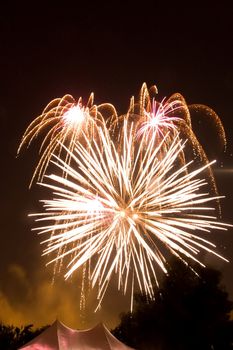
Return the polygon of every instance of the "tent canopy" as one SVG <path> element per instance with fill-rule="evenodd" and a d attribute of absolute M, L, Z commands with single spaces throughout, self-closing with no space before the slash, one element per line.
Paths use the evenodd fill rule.
<path fill-rule="evenodd" d="M 38 336 L 28 343 L 19 349 L 26 350 L 134 350 L 121 342 L 111 334 L 104 324 L 100 323 L 98 325 L 91 329 L 79 331 L 78 330 L 74 330 L 66 326 L 59 321 L 55 321 L 53 324 Z"/>

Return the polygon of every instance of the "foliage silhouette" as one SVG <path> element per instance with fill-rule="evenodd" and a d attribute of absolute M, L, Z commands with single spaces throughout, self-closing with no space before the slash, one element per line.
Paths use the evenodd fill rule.
<path fill-rule="evenodd" d="M 131 313 L 125 313 L 121 315 L 121 322 L 113 331 L 114 335 L 127 344 L 137 349 L 144 350 L 195 350 L 228 350 L 233 349 L 233 321 L 230 320 L 230 315 L 233 305 L 221 284 L 221 273 L 213 269 L 209 268 L 204 269 L 197 266 L 194 267 L 198 274 L 197 275 L 187 266 L 178 260 L 174 260 L 169 269 L 169 275 L 164 278 L 161 289 L 157 290 L 153 301 L 149 301 L 145 296 L 135 295 L 135 310 Z"/>
<path fill-rule="evenodd" d="M 0 349 L 3 350 L 15 350 L 21 347 L 28 342 L 45 330 L 48 326 L 44 326 L 40 328 L 36 329 L 33 329 L 33 325 L 31 324 L 19 328 L 12 325 L 5 325 L 2 323 L 0 323 Z"/>

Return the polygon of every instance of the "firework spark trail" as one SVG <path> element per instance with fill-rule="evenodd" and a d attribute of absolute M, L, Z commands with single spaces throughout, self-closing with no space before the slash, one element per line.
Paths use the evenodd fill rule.
<path fill-rule="evenodd" d="M 168 131 L 171 130 L 174 132 L 179 133 L 178 129 L 175 124 L 177 122 L 182 119 L 174 116 L 170 116 L 170 114 L 179 109 L 181 104 L 180 101 L 175 100 L 171 102 L 164 103 L 165 99 L 159 104 L 153 97 L 152 104 L 150 112 L 145 110 L 143 112 L 144 117 L 144 121 L 140 123 L 140 127 L 137 133 L 137 137 L 139 137 L 145 133 L 147 133 L 149 138 L 154 132 L 158 137 L 163 138 Z"/>
<path fill-rule="evenodd" d="M 55 269 L 60 271 L 63 264 L 67 262 L 67 271 L 64 277 L 68 278 L 79 269 L 83 279 L 82 283 L 80 305 L 85 306 L 85 278 L 92 287 L 98 286 L 98 298 L 100 306 L 113 274 L 117 274 L 118 288 L 124 291 L 131 290 L 131 307 L 133 298 L 134 287 L 138 286 L 142 292 L 153 298 L 153 284 L 157 283 L 157 265 L 166 273 L 166 263 L 167 253 L 173 254 L 186 263 L 190 258 L 203 266 L 198 254 L 202 249 L 226 260 L 216 252 L 214 244 L 204 237 L 213 229 L 225 230 L 229 225 L 218 222 L 215 217 L 204 213 L 214 208 L 205 207 L 208 202 L 219 202 L 218 192 L 208 159 L 192 128 L 191 112 L 203 112 L 216 127 L 223 146 L 226 142 L 224 129 L 218 115 L 208 107 L 201 105 L 188 106 L 182 95 L 176 94 L 158 104 L 153 96 L 158 93 L 155 85 L 149 90 L 144 82 L 137 102 L 131 97 L 128 113 L 117 118 L 116 109 L 110 104 L 93 105 L 95 95 L 91 94 L 85 107 L 81 98 L 76 102 L 70 94 L 50 102 L 41 115 L 32 122 L 24 133 L 18 151 L 25 145 L 29 146 L 42 132 L 46 132 L 39 151 L 41 156 L 30 183 L 36 178 L 53 191 L 54 199 L 43 201 L 45 212 L 35 215 L 41 226 L 35 229 L 48 238 L 41 243 L 46 245 L 43 255 L 52 255 L 50 263 L 55 262 Z M 193 151 L 194 159 L 199 159 L 203 166 L 193 171 L 189 170 L 191 162 L 187 163 L 186 149 L 183 136 Z M 201 191 L 206 182 L 196 177 L 206 169 L 208 174 L 207 182 L 211 184 L 213 196 Z M 50 163 L 54 164 L 60 175 L 45 176 Z"/>
<path fill-rule="evenodd" d="M 40 234 L 51 234 L 44 242 L 48 246 L 44 250 L 44 254 L 55 254 L 50 263 L 71 256 L 65 277 L 69 278 L 74 271 L 82 267 L 86 262 L 90 261 L 92 287 L 98 284 L 99 290 L 98 297 L 100 304 L 114 272 L 118 278 L 118 288 L 126 291 L 131 280 L 131 289 L 133 294 L 134 284 L 138 285 L 141 291 L 153 298 L 153 283 L 157 281 L 156 272 L 157 264 L 166 274 L 166 258 L 163 247 L 183 260 L 189 258 L 203 265 L 198 259 L 199 250 L 204 250 L 226 260 L 214 250 L 215 245 L 205 238 L 198 235 L 197 231 L 207 234 L 211 229 L 226 230 L 227 225 L 216 221 L 216 217 L 201 213 L 212 209 L 205 205 L 217 199 L 199 190 L 207 183 L 196 177 L 210 164 L 188 173 L 189 163 L 177 168 L 176 163 L 185 144 L 176 136 L 162 159 L 158 155 L 170 136 L 166 135 L 158 145 L 155 133 L 145 142 L 135 143 L 134 125 L 125 120 L 121 131 L 123 143 L 120 147 L 116 147 L 106 128 L 98 128 L 98 141 L 91 141 L 83 134 L 87 148 L 80 142 L 76 142 L 72 152 L 66 148 L 71 160 L 69 165 L 57 155 L 53 155 L 53 162 L 66 176 L 51 175 L 47 177 L 50 182 L 41 184 L 54 192 L 54 199 L 43 201 L 45 212 L 40 214 L 34 214 L 40 223 L 47 222 L 46 226 L 36 227 Z"/>
<path fill-rule="evenodd" d="M 134 102 L 134 96 L 131 100 L 128 115 L 138 115 L 140 118 L 140 124 L 143 125 L 144 129 L 149 131 L 153 127 L 157 132 L 161 133 L 163 128 L 174 129 L 175 125 L 179 133 L 183 133 L 186 139 L 192 139 L 194 133 L 192 127 L 192 118 L 196 112 L 198 113 L 204 118 L 208 119 L 213 125 L 218 136 L 218 140 L 222 149 L 226 149 L 226 137 L 223 125 L 218 115 L 208 106 L 200 104 L 194 104 L 188 105 L 184 97 L 180 93 L 176 93 L 171 96 L 167 100 L 163 99 L 161 103 L 156 102 L 155 97 L 158 93 L 157 86 L 152 86 L 149 90 L 145 82 L 142 84 L 139 96 L 139 101 Z M 183 130 L 182 125 L 187 127 Z M 190 133 L 191 129 L 193 133 Z M 174 111 L 176 112 L 174 116 Z"/>
<path fill-rule="evenodd" d="M 36 177 L 39 181 L 43 181 L 43 178 L 53 153 L 61 157 L 62 145 L 66 145 L 70 152 L 73 152 L 73 148 L 76 141 L 80 138 L 83 133 L 91 139 L 95 138 L 95 130 L 103 121 L 103 117 L 100 110 L 108 109 L 112 118 L 116 116 L 115 108 L 110 104 L 102 104 L 98 106 L 93 104 L 94 100 L 94 94 L 92 93 L 89 98 L 86 106 L 83 105 L 81 96 L 76 102 L 72 95 L 66 95 L 61 98 L 55 99 L 49 103 L 43 111 L 41 115 L 36 118 L 27 128 L 23 136 L 17 152 L 19 154 L 23 146 L 27 145 L 28 148 L 37 136 L 46 130 L 48 130 L 41 144 L 39 152 L 41 156 L 34 172 L 30 185 L 31 186 Z M 70 159 L 69 152 L 66 155 L 66 162 L 69 163 Z"/>
<path fill-rule="evenodd" d="M 128 118 L 134 118 L 138 113 L 137 124 L 137 136 L 140 140 L 140 136 L 147 134 L 149 138 L 152 133 L 156 132 L 159 140 L 170 130 L 170 138 L 167 138 L 167 144 L 164 144 L 164 149 L 162 153 L 166 152 L 174 138 L 178 133 L 182 139 L 183 138 L 187 139 L 192 149 L 194 158 L 196 158 L 203 164 L 208 164 L 209 162 L 206 152 L 200 143 L 193 129 L 191 116 L 195 116 L 195 113 L 199 113 L 204 118 L 208 119 L 209 123 L 213 125 L 217 135 L 220 149 L 226 150 L 226 137 L 224 128 L 219 117 L 212 109 L 205 105 L 197 104 L 188 105 L 182 95 L 178 93 L 173 94 L 168 100 L 163 99 L 161 103 L 156 102 L 154 96 L 158 93 L 157 86 L 152 86 L 149 91 L 145 82 L 142 86 L 138 102 L 134 104 L 134 98 L 132 98 L 128 114 Z M 208 180 L 212 194 L 218 197 L 218 191 L 213 172 L 210 166 L 207 171 Z M 184 152 L 180 152 L 180 159 L 181 163 L 185 164 L 187 154 Z M 218 199 L 216 202 L 216 207 L 218 210 L 219 217 L 221 217 L 221 207 Z"/>

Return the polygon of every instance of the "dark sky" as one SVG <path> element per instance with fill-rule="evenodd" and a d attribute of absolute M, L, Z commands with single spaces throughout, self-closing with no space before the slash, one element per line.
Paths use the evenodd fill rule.
<path fill-rule="evenodd" d="M 27 126 L 42 110 L 51 99 L 70 93 L 76 98 L 82 96 L 85 100 L 93 90 L 96 103 L 109 102 L 113 103 L 121 114 L 126 110 L 131 95 L 137 95 L 144 80 L 148 86 L 156 84 L 159 90 L 159 100 L 176 92 L 183 94 L 188 103 L 201 103 L 210 106 L 219 114 L 225 127 L 229 146 L 225 154 L 221 153 L 207 126 L 200 136 L 211 158 L 218 159 L 217 167 L 222 164 L 225 171 L 216 171 L 216 180 L 221 194 L 227 197 L 223 202 L 223 219 L 228 222 L 233 222 L 231 210 L 233 201 L 232 132 L 233 60 L 231 12 L 224 2 L 216 4 L 210 2 L 194 3 L 193 8 L 182 7 L 177 1 L 173 4 L 157 2 L 139 4 L 127 2 L 123 5 L 109 1 L 108 5 L 99 2 L 73 5 L 67 2 L 54 6 L 33 5 L 33 9 L 27 6 L 11 4 L 2 8 L 0 16 L 0 46 L 1 50 L 0 63 L 0 83 L 1 153 L 2 160 L 1 175 L 1 190 L 0 279 L 0 320 L 13 324 L 32 323 L 39 325 L 51 322 L 57 317 L 69 325 L 75 327 L 80 327 L 82 321 L 85 326 L 91 326 L 101 318 L 110 326 L 116 323 L 119 312 L 128 306 L 128 302 L 122 297 L 111 299 L 115 291 L 110 292 L 100 313 L 93 315 L 94 296 L 90 296 L 89 305 L 85 315 L 80 316 L 77 294 L 77 282 L 68 283 L 60 279 L 51 287 L 52 269 L 44 267 L 46 259 L 41 257 L 41 248 L 38 237 L 31 230 L 33 222 L 26 214 L 39 211 L 38 201 L 41 197 L 41 193 L 35 185 L 29 192 L 28 186 L 36 161 L 36 146 L 24 151 L 20 157 L 16 159 L 16 152 L 22 134 Z M 233 231 L 229 229 L 228 233 L 220 234 L 215 239 L 221 252 L 233 262 Z M 212 258 L 206 258 L 223 272 L 224 280 L 227 290 L 233 299 L 232 263 L 215 262 Z"/>

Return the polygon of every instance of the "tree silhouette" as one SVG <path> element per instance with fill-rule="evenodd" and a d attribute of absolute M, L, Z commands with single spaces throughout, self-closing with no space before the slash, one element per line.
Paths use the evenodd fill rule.
<path fill-rule="evenodd" d="M 121 321 L 118 327 L 113 331 L 114 335 L 129 345 L 138 349 L 145 350 L 226 350 L 233 349 L 233 321 L 230 320 L 230 315 L 233 305 L 228 299 L 228 296 L 221 284 L 221 276 L 220 272 L 209 268 L 201 269 L 195 266 L 198 276 L 188 267 L 179 261 L 175 260 L 171 265 L 168 276 L 164 278 L 161 288 L 155 292 L 155 300 L 149 301 L 145 296 L 135 295 L 135 309 L 133 313 L 125 313 L 121 315 Z"/>
<path fill-rule="evenodd" d="M 24 326 L 20 328 L 16 327 L 12 325 L 5 325 L 1 323 L 0 324 L 0 349 L 3 350 L 15 350 L 22 346 L 31 340 L 45 330 L 48 326 L 45 326 L 37 329 L 33 329 L 33 325 L 32 324 Z"/>

